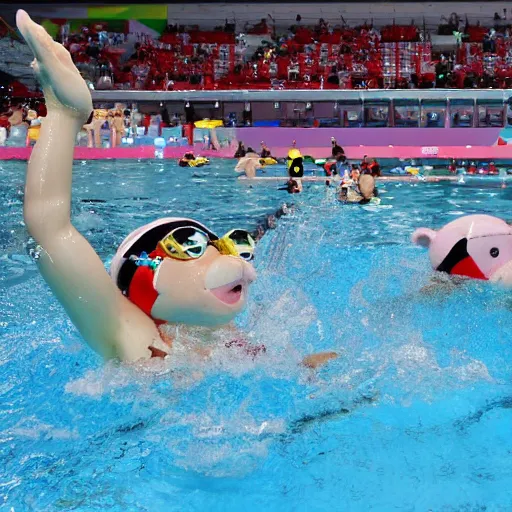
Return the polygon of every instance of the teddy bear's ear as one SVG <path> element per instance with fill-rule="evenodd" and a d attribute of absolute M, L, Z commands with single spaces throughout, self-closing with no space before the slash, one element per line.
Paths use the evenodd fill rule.
<path fill-rule="evenodd" d="M 416 244 L 424 247 L 429 248 L 431 244 L 436 236 L 436 231 L 428 228 L 419 228 L 413 233 L 412 238 L 412 242 Z"/>

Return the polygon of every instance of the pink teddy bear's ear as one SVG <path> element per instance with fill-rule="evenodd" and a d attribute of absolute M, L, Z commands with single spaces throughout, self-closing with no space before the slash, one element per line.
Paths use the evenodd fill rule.
<path fill-rule="evenodd" d="M 418 245 L 429 248 L 431 244 L 436 236 L 436 231 L 428 228 L 419 228 L 413 233 L 412 238 L 412 242 Z"/>

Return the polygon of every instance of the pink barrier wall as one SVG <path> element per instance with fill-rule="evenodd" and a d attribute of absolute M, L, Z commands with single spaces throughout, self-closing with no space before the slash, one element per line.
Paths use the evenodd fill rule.
<path fill-rule="evenodd" d="M 26 147 L 0 147 L 0 160 L 28 160 L 31 153 L 31 149 Z"/>
<path fill-rule="evenodd" d="M 74 153 L 74 159 L 79 160 L 116 159 L 144 159 L 155 158 L 155 146 L 136 146 L 134 147 L 106 148 L 96 148 L 76 147 Z M 188 150 L 192 150 L 195 154 L 211 158 L 232 158 L 235 150 L 229 149 L 223 149 L 219 151 L 208 150 L 204 150 L 200 147 L 190 148 L 180 148 L 168 147 L 164 149 L 164 158 L 169 159 L 179 159 Z M 28 160 L 30 156 L 32 149 L 27 147 L 0 147 L 0 160 Z"/>
<path fill-rule="evenodd" d="M 189 149 L 193 150 L 194 154 L 209 158 L 232 158 L 236 149 L 226 148 L 225 150 L 224 148 L 217 151 L 211 150 L 203 150 L 201 146 L 197 146 Z M 188 148 L 184 148 L 166 147 L 164 150 L 164 158 L 181 158 L 187 149 Z"/>
<path fill-rule="evenodd" d="M 497 159 L 512 159 L 512 145 L 507 146 L 492 146 L 488 147 L 480 146 L 475 146 L 468 148 L 464 146 L 445 146 L 437 148 L 437 154 L 425 154 L 423 146 L 344 146 L 345 153 L 349 159 L 357 160 L 362 159 L 364 155 L 381 159 L 408 159 L 412 158 L 447 159 L 453 158 L 458 159 L 490 160 Z M 300 149 L 303 155 L 307 155 L 317 158 L 326 158 L 331 156 L 331 151 L 330 147 L 319 148 L 317 147 L 301 146 Z M 285 157 L 290 147 L 273 147 L 273 154 L 278 157 Z"/>
<path fill-rule="evenodd" d="M 318 148 L 330 146 L 330 139 L 333 135 L 341 146 L 386 146 L 390 145 L 397 146 L 493 146 L 497 141 L 501 128 L 282 128 L 237 128 L 237 140 L 243 141 L 246 147 L 251 145 L 255 150 L 259 149 L 261 141 L 265 141 L 271 148 L 278 147 L 289 147 L 294 139 L 299 147 L 314 147 Z"/>
<path fill-rule="evenodd" d="M 121 148 L 91 148 L 79 147 L 75 148 L 74 157 L 76 159 L 82 160 L 110 159 L 123 158 L 125 159 L 154 158 L 155 147 L 151 146 L 135 146 L 137 147 Z"/>
<path fill-rule="evenodd" d="M 369 157 L 388 158 L 433 158 L 446 159 L 450 158 L 483 160 L 502 159 L 512 159 L 512 145 L 506 146 L 475 146 L 468 148 L 464 146 L 448 146 L 438 147 L 437 155 L 425 155 L 423 146 L 343 146 L 349 159 L 361 159 L 366 153 Z M 143 159 L 154 158 L 154 147 L 149 146 L 134 148 L 97 149 L 87 148 L 78 148 L 75 152 L 75 159 L 82 160 L 109 159 Z M 31 148 L 15 148 L 1 147 L 0 152 L 0 160 L 29 160 Z M 301 150 L 304 155 L 308 155 L 318 158 L 330 157 L 330 147 L 317 147 L 301 146 Z M 197 155 L 205 156 L 211 158 L 229 158 L 233 156 L 233 151 L 216 152 L 212 151 L 196 151 Z M 182 156 L 184 149 L 172 148 L 165 148 L 164 159 L 177 159 Z M 273 153 L 277 156 L 286 156 L 289 147 L 273 147 Z"/>
<path fill-rule="evenodd" d="M 331 152 L 330 139 L 333 135 L 344 148 L 348 158 L 359 159 L 365 155 L 381 158 L 422 158 L 495 159 L 512 159 L 512 144 L 500 146 L 495 145 L 501 130 L 500 128 L 421 129 L 377 128 L 346 129 L 340 128 L 327 129 L 287 128 L 240 128 L 236 130 L 236 137 L 259 152 L 262 139 L 267 143 L 276 157 L 285 157 L 294 139 L 304 155 L 310 155 L 317 158 L 329 157 Z M 134 146 L 117 148 L 101 149 L 76 147 L 74 157 L 79 160 L 102 159 L 155 159 L 155 146 Z M 193 148 L 175 147 L 165 147 L 164 152 L 164 159 L 178 159 L 188 150 L 192 149 L 195 154 L 212 158 L 232 158 L 237 144 L 228 148 L 224 148 L 218 151 L 204 150 L 202 145 L 198 145 Z M 31 148 L 21 147 L 0 147 L 0 160 L 18 159 L 27 161 L 31 152 Z M 431 148 L 430 153 L 424 148 Z"/>

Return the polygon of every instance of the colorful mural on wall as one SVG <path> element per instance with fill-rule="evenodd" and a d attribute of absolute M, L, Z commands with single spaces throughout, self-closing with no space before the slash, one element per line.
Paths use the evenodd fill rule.
<path fill-rule="evenodd" d="M 104 25 L 104 29 L 113 32 L 127 32 L 144 33 L 150 36 L 155 37 L 160 36 L 167 26 L 168 13 L 168 9 L 167 5 L 152 4 L 135 4 L 131 5 L 90 6 L 85 9 L 80 9 L 80 17 L 75 17 L 71 19 L 57 18 L 48 18 L 43 20 L 41 24 L 52 37 L 56 38 L 62 25 L 69 24 L 70 32 L 79 32 L 83 26 L 91 26 L 96 24 Z"/>

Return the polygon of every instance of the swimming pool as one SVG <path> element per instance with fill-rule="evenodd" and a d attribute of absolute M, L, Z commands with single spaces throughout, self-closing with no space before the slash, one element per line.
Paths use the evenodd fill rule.
<path fill-rule="evenodd" d="M 431 276 L 427 253 L 409 243 L 410 234 L 418 226 L 438 227 L 462 214 L 484 212 L 508 218 L 512 191 L 484 178 L 466 183 L 382 183 L 382 207 L 346 206 L 336 203 L 334 190 L 319 183 L 306 183 L 304 195 L 290 197 L 271 183 L 236 181 L 231 162 L 217 161 L 207 169 L 180 169 L 170 161 L 76 163 L 73 202 L 73 220 L 107 262 L 127 232 L 159 216 L 189 215 L 221 232 L 233 227 L 254 229 L 264 217 L 292 198 L 296 206 L 258 243 L 256 265 L 259 274 L 247 309 L 237 322 L 255 343 L 263 343 L 267 351 L 254 359 L 224 345 L 229 335 L 221 330 L 210 361 L 192 360 L 178 341 L 171 361 L 155 361 L 133 368 L 103 362 L 85 346 L 38 274 L 25 249 L 27 238 L 21 222 L 24 164 L 2 162 L 0 256 L 1 317 L 0 392 L 0 506 L 13 511 L 104 510 L 123 511 L 244 510 L 451 511 L 510 510 L 512 474 L 510 423 L 512 416 L 511 318 L 509 294 L 488 284 L 474 281 L 448 294 L 442 290 L 421 291 Z M 318 372 L 307 370 L 297 364 L 305 354 L 334 348 L 341 356 Z"/>

